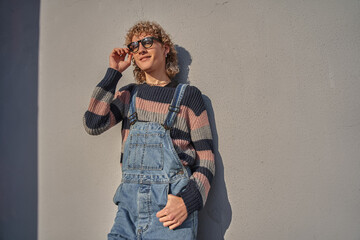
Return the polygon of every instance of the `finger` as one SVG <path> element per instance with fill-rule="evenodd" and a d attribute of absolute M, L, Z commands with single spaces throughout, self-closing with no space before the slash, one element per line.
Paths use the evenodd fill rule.
<path fill-rule="evenodd" d="M 130 64 L 132 59 L 132 54 L 128 54 L 127 63 Z"/>
<path fill-rule="evenodd" d="M 111 53 L 111 56 L 115 56 L 116 54 L 116 49 L 114 48 Z"/>
<path fill-rule="evenodd" d="M 168 214 L 168 210 L 165 208 L 163 208 L 163 209 L 158 212 L 157 211 L 156 217 L 160 218 L 166 216 Z"/>
<path fill-rule="evenodd" d="M 158 221 L 163 222 L 171 221 L 175 220 L 175 216 L 171 215 L 173 214 L 168 214 L 170 215 L 167 215 L 158 219 L 160 220 Z"/>
<path fill-rule="evenodd" d="M 183 219 L 187 218 L 187 212 L 185 211 L 181 211 L 178 209 L 174 209 L 171 211 L 166 211 L 166 214 L 165 214 L 159 218 L 165 218 L 165 220 L 181 219 L 185 218 Z"/>
<path fill-rule="evenodd" d="M 133 53 L 132 50 L 131 52 L 129 48 L 125 48 L 126 53 L 129 54 L 133 54 Z"/>
<path fill-rule="evenodd" d="M 168 213 L 170 214 L 163 215 L 163 216 L 159 218 L 159 221 L 164 222 L 168 221 L 172 221 L 176 219 L 176 218 L 179 219 L 179 217 L 175 217 L 177 216 L 172 213 Z"/>
<path fill-rule="evenodd" d="M 173 225 L 179 222 L 177 221 L 179 220 L 174 220 L 172 221 L 167 221 L 163 223 L 163 226 L 166 227 Z"/>
<path fill-rule="evenodd" d="M 170 226 L 169 227 L 170 230 L 172 230 L 181 225 L 183 223 L 178 221 L 177 222 L 173 224 Z"/>
<path fill-rule="evenodd" d="M 114 48 L 112 52 L 114 53 L 118 53 L 118 48 Z"/>

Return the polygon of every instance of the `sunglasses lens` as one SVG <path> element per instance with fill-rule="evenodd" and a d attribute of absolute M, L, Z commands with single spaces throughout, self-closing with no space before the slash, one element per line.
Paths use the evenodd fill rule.
<path fill-rule="evenodd" d="M 148 37 L 147 37 L 143 39 L 142 40 L 141 42 L 144 47 L 147 48 L 151 47 L 153 43 L 153 39 Z"/>
<path fill-rule="evenodd" d="M 134 52 L 138 50 L 139 44 L 138 42 L 133 42 L 129 44 L 128 47 L 128 48 L 131 49 L 129 50 Z"/>

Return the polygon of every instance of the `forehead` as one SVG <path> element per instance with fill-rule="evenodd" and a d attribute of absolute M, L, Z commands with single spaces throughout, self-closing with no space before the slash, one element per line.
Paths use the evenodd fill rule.
<path fill-rule="evenodd" d="M 142 33 L 140 34 L 134 35 L 132 38 L 132 42 L 137 41 L 149 36 L 153 36 L 151 34 L 147 33 Z"/>

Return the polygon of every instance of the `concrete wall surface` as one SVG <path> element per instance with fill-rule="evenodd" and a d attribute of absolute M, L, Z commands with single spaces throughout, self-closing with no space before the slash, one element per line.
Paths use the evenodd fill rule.
<path fill-rule="evenodd" d="M 119 161 L 121 144 L 121 123 L 100 136 L 88 136 L 83 127 L 82 118 L 88 106 L 93 89 L 103 77 L 108 66 L 108 56 L 114 47 L 123 47 L 125 32 L 138 20 L 155 20 L 169 32 L 177 45 L 182 72 L 177 78 L 181 81 L 188 81 L 202 91 L 209 113 L 214 139 L 217 172 L 206 207 L 201 211 L 198 239 L 257 240 L 261 239 L 274 240 L 360 240 L 360 234 L 360 48 L 360 0 L 255 0 L 229 1 L 121 0 L 66 0 L 60 1 L 42 0 L 40 11 L 39 95 L 38 150 L 39 159 L 38 240 L 84 239 L 88 240 L 105 239 L 112 225 L 117 210 L 111 199 L 121 179 Z M 116 89 L 133 81 L 132 71 L 128 68 Z"/>

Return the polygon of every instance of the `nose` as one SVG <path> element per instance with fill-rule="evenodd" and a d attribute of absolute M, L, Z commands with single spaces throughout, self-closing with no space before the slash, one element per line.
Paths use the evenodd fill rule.
<path fill-rule="evenodd" d="M 138 53 L 145 53 L 146 51 L 146 49 L 140 42 L 139 46 Z"/>

